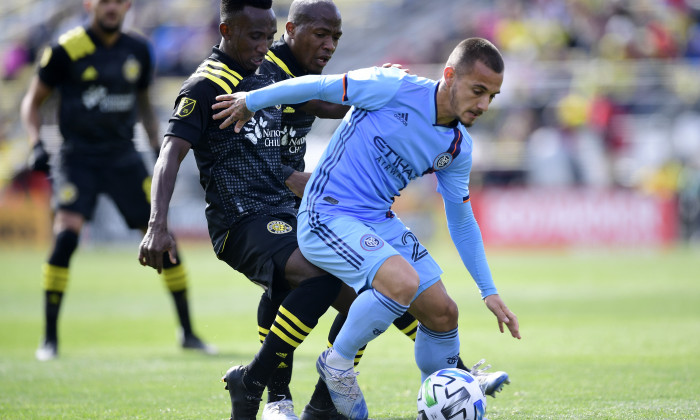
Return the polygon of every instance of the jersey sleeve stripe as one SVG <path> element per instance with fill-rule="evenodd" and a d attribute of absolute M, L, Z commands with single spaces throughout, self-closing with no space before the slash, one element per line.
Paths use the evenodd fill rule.
<path fill-rule="evenodd" d="M 272 62 L 282 69 L 285 73 L 292 77 L 297 77 L 289 70 L 288 66 L 271 51 L 268 51 L 265 57 L 267 60 Z"/>
<path fill-rule="evenodd" d="M 72 61 L 75 61 L 94 52 L 96 48 L 94 44 L 83 27 L 77 27 L 67 32 L 59 37 L 58 42 L 65 50 Z"/>
<path fill-rule="evenodd" d="M 343 76 L 343 94 L 342 101 L 344 102 L 348 101 L 347 88 L 347 83 L 348 85 L 347 78 L 347 74 L 346 72 Z"/>
<path fill-rule="evenodd" d="M 197 72 L 206 72 L 216 76 L 222 77 L 229 81 L 232 86 L 236 87 L 240 81 L 227 72 L 223 70 L 218 70 L 208 66 L 200 66 Z"/>
<path fill-rule="evenodd" d="M 463 203 L 466 203 L 470 201 L 470 197 L 469 195 L 465 197 L 463 197 Z"/>
<path fill-rule="evenodd" d="M 206 65 L 214 67 L 218 67 L 222 69 L 240 81 L 244 78 L 238 73 L 232 70 L 226 65 L 223 63 L 216 61 L 210 60 L 206 60 L 200 67 L 204 65 Z"/>
<path fill-rule="evenodd" d="M 204 71 L 199 71 L 195 73 L 195 76 L 201 76 L 206 78 L 210 80 L 220 86 L 227 94 L 231 94 L 233 91 L 231 87 L 224 81 L 222 79 L 218 78 L 215 76 Z"/>

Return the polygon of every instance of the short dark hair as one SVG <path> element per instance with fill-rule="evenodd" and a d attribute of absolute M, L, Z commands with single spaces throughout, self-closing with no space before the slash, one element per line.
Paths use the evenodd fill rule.
<path fill-rule="evenodd" d="M 221 0 L 220 7 L 220 18 L 221 22 L 225 22 L 231 19 L 234 15 L 242 10 L 245 6 L 249 6 L 267 10 L 272 8 L 272 0 Z"/>
<path fill-rule="evenodd" d="M 455 68 L 457 73 L 462 74 L 469 72 L 476 62 L 480 61 L 495 72 L 501 74 L 504 70 L 504 61 L 498 49 L 488 40 L 481 38 L 469 38 L 462 41 L 454 48 L 447 61 L 447 65 Z"/>
<path fill-rule="evenodd" d="M 332 0 L 295 0 L 291 3 L 288 15 L 288 21 L 293 23 L 298 26 L 300 26 L 317 21 L 316 14 L 313 12 L 320 6 L 326 6 L 334 8 L 337 12 L 337 7 Z"/>

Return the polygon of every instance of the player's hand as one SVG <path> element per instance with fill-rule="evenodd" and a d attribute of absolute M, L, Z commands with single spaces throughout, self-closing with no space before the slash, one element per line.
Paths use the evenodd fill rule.
<path fill-rule="evenodd" d="M 489 310 L 497 317 L 500 331 L 502 334 L 504 331 L 504 324 L 507 326 L 511 334 L 515 338 L 520 339 L 519 326 L 516 315 L 510 311 L 498 294 L 486 296 L 484 301 Z"/>
<path fill-rule="evenodd" d="M 382 68 L 396 68 L 401 70 L 408 74 L 411 74 L 411 72 L 409 68 L 404 68 L 401 64 L 385 63 L 382 66 Z"/>
<path fill-rule="evenodd" d="M 158 273 L 161 273 L 163 269 L 163 256 L 166 251 L 172 264 L 177 263 L 176 245 L 175 241 L 171 233 L 166 230 L 158 231 L 149 228 L 146 232 L 144 237 L 140 244 L 138 260 L 142 266 L 149 266 L 157 270 Z"/>
<path fill-rule="evenodd" d="M 44 147 L 42 140 L 38 140 L 34 145 L 28 159 L 28 165 L 32 170 L 42 172 L 48 174 L 50 170 L 49 155 Z"/>
<path fill-rule="evenodd" d="M 230 94 L 220 95 L 216 97 L 217 103 L 212 105 L 212 110 L 223 110 L 213 115 L 213 120 L 225 119 L 218 128 L 223 129 L 236 122 L 234 129 L 235 133 L 239 133 L 242 127 L 253 117 L 254 113 L 249 110 L 246 106 L 245 96 L 245 92 L 237 92 Z"/>

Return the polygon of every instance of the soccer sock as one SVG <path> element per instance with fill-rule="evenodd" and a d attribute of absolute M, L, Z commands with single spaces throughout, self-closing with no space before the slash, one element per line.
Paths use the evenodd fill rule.
<path fill-rule="evenodd" d="M 414 341 L 416 340 L 416 335 L 419 324 L 415 317 L 408 312 L 405 313 L 405 314 L 398 318 L 393 322 L 394 326 L 398 328 L 401 332 Z M 458 359 L 456 367 L 465 371 L 470 372 L 470 368 L 467 368 L 460 356 Z"/>
<path fill-rule="evenodd" d="M 76 232 L 69 230 L 64 230 L 56 235 L 54 248 L 47 262 L 43 267 L 43 286 L 45 294 L 45 305 L 44 309 L 45 319 L 45 339 L 49 341 L 57 341 L 57 326 L 60 307 L 67 284 L 69 272 L 68 266 L 72 255 L 76 249 L 79 241 L 79 236 Z"/>
<path fill-rule="evenodd" d="M 351 305 L 347 318 L 333 345 L 333 352 L 347 360 L 353 360 L 361 347 L 384 332 L 395 319 L 405 313 L 408 307 L 400 304 L 382 294 L 373 288 L 361 293 Z M 338 368 L 334 363 L 335 354 L 328 361 L 330 366 Z"/>
<path fill-rule="evenodd" d="M 433 331 L 421 324 L 418 329 L 414 349 L 416 363 L 421 372 L 421 383 L 431 374 L 440 369 L 455 367 L 459 356 L 459 337 L 457 328 L 446 332 L 439 332 Z"/>
<path fill-rule="evenodd" d="M 278 365 L 290 359 L 293 352 L 304 340 L 309 333 L 316 325 L 319 319 L 327 310 L 336 298 L 340 290 L 341 284 L 340 280 L 330 275 L 326 275 L 305 280 L 284 299 L 269 332 L 260 349 L 252 361 L 247 367 L 243 378 L 244 384 L 249 391 L 261 394 Z"/>
<path fill-rule="evenodd" d="M 397 318 L 393 321 L 393 325 L 409 338 L 414 341 L 416 340 L 416 334 L 418 327 L 418 322 L 414 316 L 408 312 L 406 312 L 401 316 Z"/>
<path fill-rule="evenodd" d="M 289 386 L 291 380 L 293 364 L 293 357 L 291 354 L 285 361 L 281 362 L 272 374 L 267 384 L 268 394 L 268 402 L 273 402 L 285 399 L 292 399 L 291 392 Z M 279 305 L 274 304 L 267 294 L 263 293 L 260 300 L 257 314 L 259 339 L 262 346 L 270 330 L 279 309 Z"/>
<path fill-rule="evenodd" d="M 179 255 L 176 263 L 174 265 L 170 260 L 168 252 L 163 254 L 163 270 L 161 276 L 172 296 L 180 324 L 184 335 L 191 335 L 192 331 L 189 310 L 187 291 L 187 274 Z"/>

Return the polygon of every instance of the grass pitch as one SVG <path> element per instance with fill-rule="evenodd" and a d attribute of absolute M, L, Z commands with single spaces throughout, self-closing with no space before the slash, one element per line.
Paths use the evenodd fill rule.
<path fill-rule="evenodd" d="M 447 288 L 460 307 L 460 333 L 463 358 L 468 365 L 483 357 L 497 369 L 509 371 L 512 381 L 496 399 L 488 398 L 488 419 L 700 419 L 700 250 L 691 248 L 657 251 L 487 251 L 500 294 L 519 317 L 523 339 L 519 341 L 499 333 L 495 321 L 478 297 L 478 292 L 448 240 L 448 245 L 434 244 L 428 247 L 444 269 Z M 255 312 L 260 290 L 216 259 L 207 245 L 182 244 L 183 255 L 191 276 L 191 298 L 194 326 L 200 335 L 219 348 L 221 355 L 210 357 L 180 350 L 175 341 L 175 317 L 171 302 L 156 273 L 137 264 L 137 244 L 124 248 L 81 247 L 74 258 L 60 324 L 60 359 L 42 364 L 33 358 L 42 330 L 42 299 L 40 272 L 46 251 L 0 248 L 0 419 L 60 418 L 65 419 L 227 419 L 231 405 L 219 379 L 229 366 L 248 362 L 258 347 Z M 414 419 L 419 376 L 413 362 L 412 343 L 394 328 L 370 344 L 358 369 L 372 419 Z M 334 314 L 328 313 L 296 353 L 293 386 L 297 415 L 308 400 L 316 380 L 314 361 L 325 345 L 325 336 Z"/>

